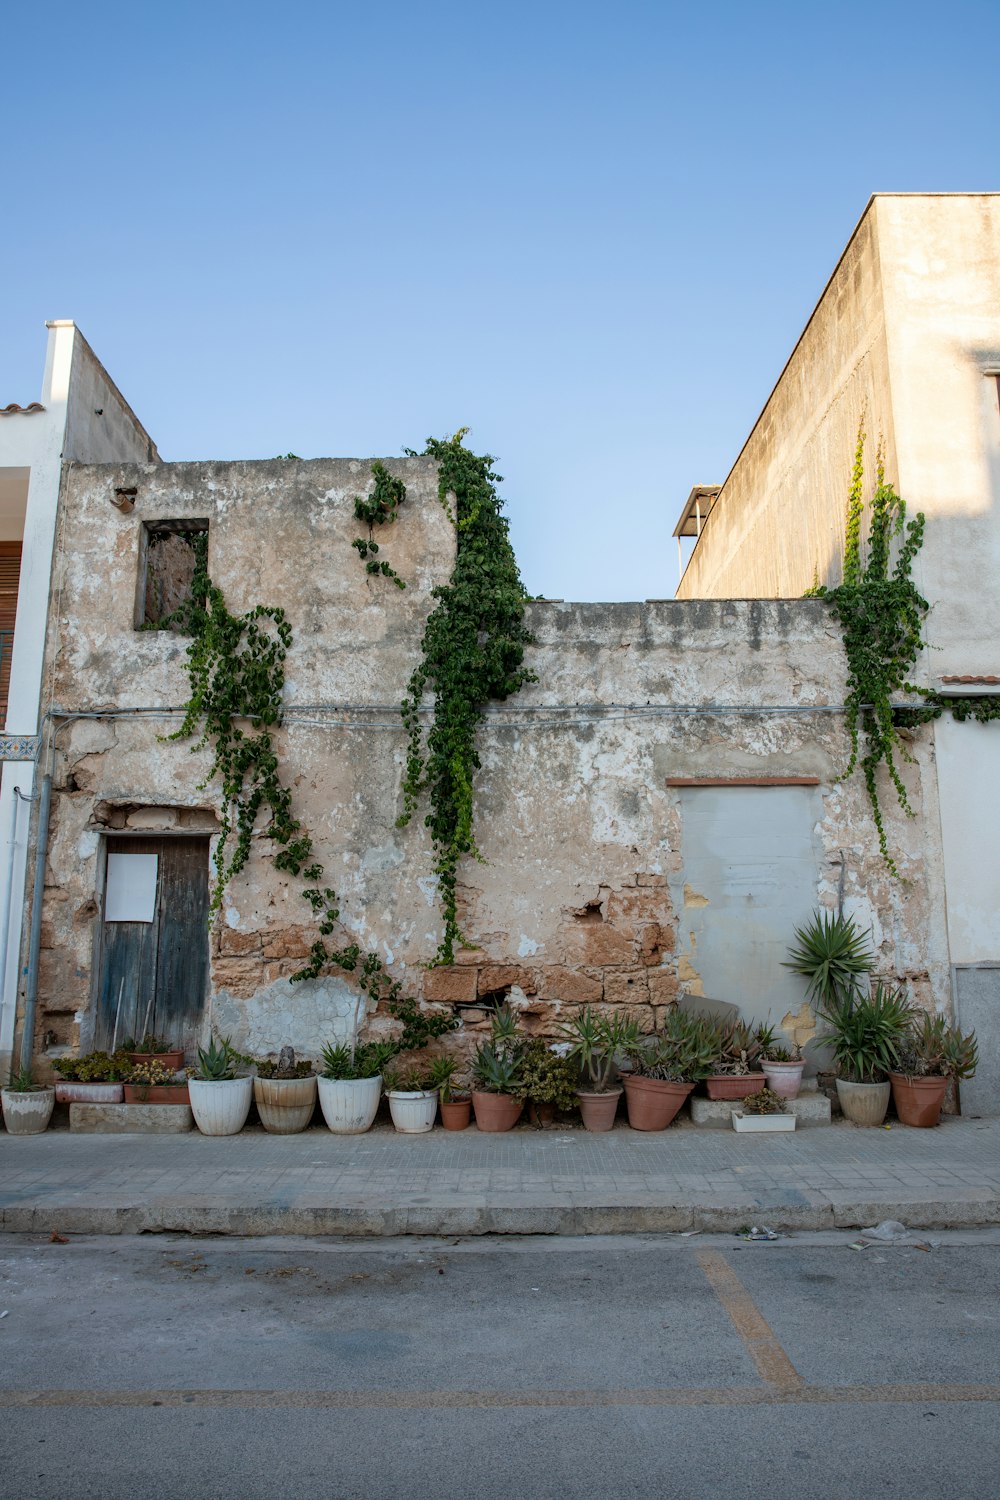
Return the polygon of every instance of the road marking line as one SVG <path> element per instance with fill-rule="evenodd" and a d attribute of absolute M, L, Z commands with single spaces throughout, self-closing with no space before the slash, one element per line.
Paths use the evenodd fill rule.
<path fill-rule="evenodd" d="M 717 1297 L 722 1304 L 762 1378 L 770 1385 L 789 1391 L 802 1387 L 804 1383 L 772 1330 L 738 1276 L 720 1252 L 703 1248 L 696 1251 L 696 1259 Z"/>
<path fill-rule="evenodd" d="M 682 1388 L 603 1390 L 474 1390 L 458 1391 L 380 1390 L 358 1391 L 328 1390 L 93 1390 L 0 1390 L 0 1409 L 112 1407 L 129 1408 L 304 1409 L 385 1410 L 622 1407 L 741 1406 L 1000 1403 L 1000 1385 L 933 1385 L 788 1387 L 771 1384 L 762 1386 L 700 1389 Z"/>

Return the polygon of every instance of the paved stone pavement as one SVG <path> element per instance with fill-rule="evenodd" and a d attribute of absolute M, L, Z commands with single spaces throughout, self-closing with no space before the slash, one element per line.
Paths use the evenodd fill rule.
<path fill-rule="evenodd" d="M 18 1139 L 0 1132 L 0 1231 L 116 1234 L 160 1230 L 246 1234 L 354 1234 L 605 1233 L 732 1229 L 750 1221 L 791 1229 L 854 1228 L 892 1217 L 917 1228 L 1000 1224 L 1000 1121 L 951 1119 L 935 1130 L 863 1129 L 845 1124 L 790 1135 L 750 1137 L 676 1126 L 660 1134 L 643 1134 L 621 1127 L 604 1136 L 570 1128 L 485 1135 L 474 1130 L 404 1137 L 379 1126 L 365 1136 L 337 1137 L 321 1127 L 290 1137 L 269 1136 L 257 1127 L 234 1137 L 77 1135 L 61 1129 Z"/>

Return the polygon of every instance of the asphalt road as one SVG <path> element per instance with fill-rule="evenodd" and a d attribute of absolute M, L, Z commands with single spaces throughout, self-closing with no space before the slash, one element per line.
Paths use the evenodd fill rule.
<path fill-rule="evenodd" d="M 600 1496 L 698 1500 L 796 1497 L 985 1500 L 1000 1493 L 1000 1301 L 997 1295 L 999 1231 L 970 1231 L 852 1249 L 858 1235 L 832 1232 L 755 1245 L 715 1236 L 497 1240 L 79 1239 L 63 1245 L 25 1236 L 0 1237 L 0 1448 L 0 1491 L 19 1500 L 136 1500 L 251 1500 L 278 1495 L 367 1500 L 428 1495 L 437 1500 L 571 1500 Z"/>

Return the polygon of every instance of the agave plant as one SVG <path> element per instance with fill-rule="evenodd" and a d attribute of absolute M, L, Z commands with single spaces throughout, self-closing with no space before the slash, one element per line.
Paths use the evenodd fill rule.
<path fill-rule="evenodd" d="M 323 1077 L 332 1080 L 356 1080 L 373 1078 L 382 1074 L 388 1064 L 398 1052 L 398 1046 L 390 1041 L 361 1043 L 354 1050 L 347 1044 L 326 1044 L 322 1049 Z"/>
<path fill-rule="evenodd" d="M 518 1051 L 508 1052 L 492 1040 L 480 1045 L 473 1059 L 472 1066 L 473 1079 L 477 1088 L 482 1092 L 509 1095 L 516 1095 L 521 1079 L 521 1057 Z"/>
<path fill-rule="evenodd" d="M 886 984 L 879 980 L 869 995 L 859 990 L 839 991 L 819 1011 L 829 1028 L 817 1038 L 818 1043 L 831 1047 L 838 1075 L 847 1082 L 883 1082 L 888 1073 L 897 1069 L 900 1059 L 900 1051 L 914 1016 L 908 996 L 902 988 Z"/>
<path fill-rule="evenodd" d="M 218 1042 L 212 1037 L 207 1048 L 199 1048 L 197 1052 L 198 1066 L 196 1073 L 197 1078 L 204 1081 L 225 1081 L 233 1078 L 234 1055 L 229 1038 L 223 1038 Z"/>
<path fill-rule="evenodd" d="M 806 926 L 795 929 L 795 943 L 789 950 L 789 957 L 782 964 L 807 980 L 807 998 L 821 1010 L 825 1010 L 842 998 L 850 995 L 859 988 L 863 976 L 870 973 L 875 957 L 866 943 L 866 935 L 859 931 L 853 919 L 826 911 L 818 911 Z"/>

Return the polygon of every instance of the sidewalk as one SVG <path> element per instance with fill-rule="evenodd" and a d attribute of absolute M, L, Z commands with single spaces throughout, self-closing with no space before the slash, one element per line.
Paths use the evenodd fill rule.
<path fill-rule="evenodd" d="M 0 1132 L 0 1231 L 105 1234 L 175 1231 L 244 1235 L 289 1234 L 357 1235 L 530 1233 L 571 1234 L 735 1229 L 746 1222 L 800 1230 L 865 1227 L 891 1217 L 913 1227 L 942 1228 L 1000 1223 L 1000 1121 L 949 1119 L 937 1130 L 863 1129 L 841 1124 L 788 1136 L 752 1137 L 682 1127 L 647 1135 L 621 1127 L 604 1136 L 577 1129 L 483 1135 L 474 1130 L 403 1137 L 384 1127 L 358 1137 L 338 1137 L 319 1127 L 291 1137 L 270 1136 L 256 1128 L 234 1137 L 77 1135 L 58 1130 L 17 1140 Z"/>

